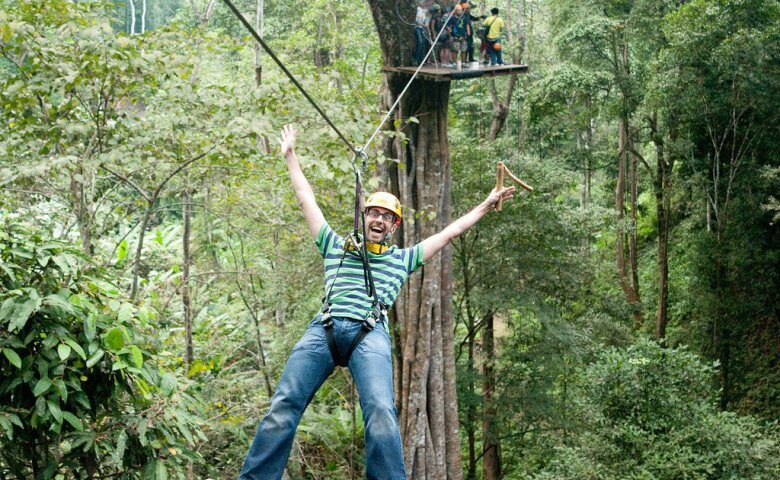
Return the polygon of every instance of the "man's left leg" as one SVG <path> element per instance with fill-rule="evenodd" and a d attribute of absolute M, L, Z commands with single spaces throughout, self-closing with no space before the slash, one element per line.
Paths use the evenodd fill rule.
<path fill-rule="evenodd" d="M 406 479 L 401 440 L 394 400 L 392 363 L 390 338 L 383 325 L 378 323 L 354 351 L 349 363 L 349 369 L 357 385 L 365 428 L 366 457 L 366 476 L 368 480 L 391 479 Z"/>

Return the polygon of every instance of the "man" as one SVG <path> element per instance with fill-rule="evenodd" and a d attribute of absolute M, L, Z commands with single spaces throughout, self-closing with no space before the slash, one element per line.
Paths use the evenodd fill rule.
<path fill-rule="evenodd" d="M 474 28 L 473 23 L 475 19 L 471 13 L 471 9 L 472 5 L 468 2 L 461 3 L 461 6 L 469 26 L 469 33 L 466 39 L 466 43 L 467 59 L 469 63 L 474 62 L 474 56 L 473 52 L 474 44 Z"/>
<path fill-rule="evenodd" d="M 448 23 L 448 29 L 451 35 L 452 39 L 451 51 L 456 61 L 456 68 L 461 69 L 463 63 L 467 62 L 467 37 L 470 36 L 470 25 L 468 16 L 463 14 L 463 8 L 459 4 L 454 7 L 453 14 Z"/>
<path fill-rule="evenodd" d="M 428 10 L 424 4 L 424 0 L 418 0 L 415 22 L 415 43 L 414 66 L 418 66 L 423 60 L 426 50 L 426 40 L 425 42 L 426 30 L 430 22 L 430 18 L 428 14 Z"/>
<path fill-rule="evenodd" d="M 495 7 L 491 9 L 491 16 L 486 19 L 483 24 L 486 29 L 485 35 L 487 44 L 486 50 L 490 56 L 490 65 L 502 65 L 503 63 L 501 49 L 497 45 L 500 39 L 502 29 L 505 29 L 505 22 L 498 16 L 499 12 L 499 9 Z"/>
<path fill-rule="evenodd" d="M 444 23 L 442 10 L 440 5 L 435 3 L 428 9 L 431 15 L 431 19 L 429 25 L 429 29 L 431 41 L 436 41 L 434 45 L 434 61 L 448 67 L 455 66 L 451 63 L 450 54 L 450 45 L 451 41 L 449 31 Z M 438 34 L 441 30 L 441 35 Z"/>
<path fill-rule="evenodd" d="M 324 260 L 325 268 L 327 314 L 332 322 L 329 328 L 325 313 L 315 316 L 301 340 L 296 344 L 279 381 L 268 412 L 261 422 L 242 468 L 240 480 L 280 480 L 288 458 L 297 426 L 303 412 L 317 391 L 336 367 L 330 347 L 332 341 L 342 354 L 352 346 L 371 310 L 372 297 L 366 294 L 362 266 L 357 253 L 349 250 L 348 242 L 334 232 L 326 222 L 294 151 L 297 133 L 292 126 L 286 125 L 282 133 L 281 148 L 286 160 L 292 184 L 309 230 Z M 385 308 L 390 307 L 406 278 L 410 274 L 494 208 L 500 198 L 507 200 L 513 197 L 514 186 L 492 191 L 485 201 L 438 233 L 410 248 L 387 247 L 386 242 L 401 222 L 402 212 L 400 202 L 389 193 L 379 192 L 370 196 L 364 209 L 367 241 L 370 249 L 381 253 L 368 253 L 370 266 L 378 297 L 384 305 L 375 328 L 369 331 L 354 349 L 347 363 L 358 390 L 365 428 L 365 458 L 367 479 L 406 479 L 393 390 L 391 345 Z"/>

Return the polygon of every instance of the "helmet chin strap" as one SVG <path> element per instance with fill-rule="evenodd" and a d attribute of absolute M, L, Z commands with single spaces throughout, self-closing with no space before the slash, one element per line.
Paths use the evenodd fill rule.
<path fill-rule="evenodd" d="M 385 252 L 389 248 L 386 243 L 382 242 L 383 243 L 376 243 L 368 241 L 365 242 L 366 248 L 369 252 L 376 254 L 380 254 Z"/>
<path fill-rule="evenodd" d="M 381 242 L 373 242 L 366 240 L 365 244 L 368 251 L 375 254 L 379 254 L 383 253 L 388 250 L 389 246 L 386 244 L 394 232 L 395 228 L 396 227 L 392 227 L 390 231 L 386 234 Z"/>

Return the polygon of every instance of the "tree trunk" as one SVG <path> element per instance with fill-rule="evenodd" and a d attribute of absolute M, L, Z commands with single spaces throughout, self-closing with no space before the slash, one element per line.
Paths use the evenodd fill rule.
<path fill-rule="evenodd" d="M 641 321 L 641 314 L 638 310 L 639 294 L 638 267 L 637 236 L 638 185 L 637 157 L 635 154 L 634 140 L 636 133 L 635 129 L 627 124 L 629 135 L 627 139 L 628 143 L 628 149 L 629 169 L 628 182 L 630 197 L 630 208 L 629 215 L 630 221 L 628 230 L 629 246 L 629 259 L 631 278 L 631 287 L 635 304 L 635 316 L 638 325 Z"/>
<path fill-rule="evenodd" d="M 83 167 L 78 167 L 78 171 L 70 173 L 70 198 L 72 207 L 75 214 L 80 236 L 82 241 L 82 251 L 85 255 L 92 256 L 92 216 L 85 197 L 84 181 L 86 180 L 86 173 Z"/>
<path fill-rule="evenodd" d="M 489 134 L 489 140 L 494 141 L 502 130 L 506 122 L 508 115 L 512 97 L 517 80 L 517 75 L 511 75 L 508 81 L 506 95 L 504 100 L 499 98 L 494 78 L 490 78 L 490 89 L 492 97 L 493 107 L 493 114 Z"/>
<path fill-rule="evenodd" d="M 142 0 L 141 21 L 141 28 L 140 32 L 141 34 L 145 33 L 146 29 L 146 19 L 147 7 L 146 0 Z"/>
<path fill-rule="evenodd" d="M 586 205 L 586 195 L 587 173 L 587 158 L 585 154 L 583 154 L 582 139 L 581 131 L 578 129 L 575 133 L 576 138 L 577 152 L 580 158 L 580 164 L 581 170 L 580 174 L 579 195 L 579 200 L 580 208 L 584 209 Z"/>
<path fill-rule="evenodd" d="M 135 28 L 136 16 L 134 0 L 128 0 L 128 4 L 130 11 L 130 25 L 129 34 L 131 35 L 135 34 Z"/>
<path fill-rule="evenodd" d="M 654 113 L 650 121 L 651 136 L 656 149 L 657 164 L 656 169 L 656 175 L 654 179 L 654 191 L 656 200 L 657 216 L 657 232 L 658 236 L 657 249 L 658 286 L 659 292 L 655 336 L 656 340 L 661 341 L 665 338 L 666 329 L 668 322 L 668 249 L 670 230 L 671 198 L 671 178 L 674 161 L 673 155 L 665 149 L 665 141 L 657 129 L 657 121 Z M 676 136 L 674 134 L 672 142 Z"/>
<path fill-rule="evenodd" d="M 466 423 L 469 461 L 468 465 L 467 480 L 476 480 L 476 449 L 475 444 L 476 440 L 475 435 L 475 427 L 477 415 L 476 406 L 472 399 L 468 404 Z M 467 324 L 469 333 L 468 342 L 468 374 L 469 374 L 467 386 L 470 398 L 473 399 L 476 393 L 475 389 L 474 374 L 474 348 L 475 344 L 473 331 L 475 327 L 473 318 L 469 315 Z"/>
<path fill-rule="evenodd" d="M 190 249 L 191 217 L 191 199 L 189 190 L 186 186 L 184 190 L 183 213 L 183 233 L 182 286 L 181 290 L 184 313 L 185 341 L 185 372 L 188 373 L 193 360 L 192 328 L 191 319 L 191 307 L 189 281 L 190 277 L 190 260 L 191 262 Z"/>
<path fill-rule="evenodd" d="M 590 150 L 593 144 L 594 119 L 590 118 L 588 122 L 586 147 L 588 151 L 586 167 L 587 167 L 586 185 L 586 200 L 587 204 L 591 204 L 591 190 L 593 170 L 592 163 L 592 156 Z M 590 107 L 593 99 L 589 96 L 588 102 L 588 106 L 590 110 Z"/>
<path fill-rule="evenodd" d="M 493 398 L 496 383 L 495 376 L 494 314 L 490 311 L 484 318 L 483 343 L 484 354 L 483 365 L 483 452 L 483 480 L 499 480 L 501 476 L 500 444 L 496 430 L 496 418 L 497 410 Z"/>
<path fill-rule="evenodd" d="M 429 260 L 421 271 L 410 277 L 396 303 L 393 313 L 398 332 L 396 356 L 396 396 L 407 474 L 410 480 L 421 479 L 462 480 L 460 440 L 455 380 L 453 327 L 450 306 L 452 276 L 450 247 L 446 247 L 442 254 Z M 397 159 L 399 163 L 387 162 L 381 168 L 386 187 L 398 196 L 407 211 L 418 215 L 407 215 L 396 239 L 403 246 L 412 246 L 442 229 L 450 220 L 450 157 L 447 139 L 447 118 L 450 83 L 417 80 L 404 96 L 395 115 L 396 123 L 406 136 L 408 143 L 396 138 L 386 140 L 383 147 L 387 158 Z M 402 20 L 414 17 L 415 2 L 393 2 L 386 0 L 375 0 L 369 2 L 378 32 L 385 65 L 411 65 L 412 53 L 408 40 L 414 32 Z M 382 111 L 387 111 L 408 81 L 408 76 L 386 74 L 381 91 Z M 408 116 L 415 116 L 420 123 L 407 122 Z"/>
<path fill-rule="evenodd" d="M 262 84 L 262 65 L 261 48 L 258 42 L 253 42 L 254 48 L 255 78 L 255 82 L 258 87 Z M 257 0 L 257 5 L 256 22 L 255 29 L 262 39 L 264 34 L 264 0 Z"/>
<path fill-rule="evenodd" d="M 638 268 L 636 258 L 635 218 L 636 214 L 636 157 L 633 152 L 633 145 L 632 130 L 630 125 L 629 108 L 627 94 L 621 87 L 619 94 L 621 98 L 622 108 L 618 125 L 618 177 L 615 191 L 616 205 L 616 261 L 619 279 L 628 302 L 632 307 L 634 319 L 637 327 L 641 326 L 642 317 L 639 294 L 638 275 Z M 622 85 L 624 80 L 629 77 L 628 48 L 627 42 L 624 37 L 619 44 L 620 56 L 617 52 L 618 42 L 613 43 L 613 61 L 616 69 L 615 74 L 618 85 Z M 627 187 L 631 194 L 629 223 L 625 218 L 625 197 Z M 627 239 L 629 246 L 629 256 L 627 265 L 625 244 Z"/>

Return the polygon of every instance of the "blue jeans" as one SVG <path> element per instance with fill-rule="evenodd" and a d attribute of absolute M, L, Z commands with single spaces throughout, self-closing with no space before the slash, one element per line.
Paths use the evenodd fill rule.
<path fill-rule="evenodd" d="M 490 65 L 497 65 L 495 64 L 501 65 L 503 64 L 502 55 L 502 51 L 494 48 L 498 40 L 492 40 L 494 41 L 487 40 L 487 49 L 489 53 L 490 57 Z"/>
<path fill-rule="evenodd" d="M 268 412 L 261 422 L 243 465 L 239 480 L 280 480 L 289 456 L 294 437 L 300 418 L 317 391 L 335 368 L 328 346 L 324 328 L 319 314 L 310 324 L 305 334 L 295 346 L 278 384 Z M 364 421 L 366 450 L 365 459 L 367 479 L 406 479 L 396 408 L 394 404 L 393 380 L 390 337 L 382 323 L 368 333 L 352 354 L 348 367 L 357 387 Z M 343 356 L 361 327 L 360 322 L 334 317 L 333 334 Z"/>
<path fill-rule="evenodd" d="M 415 44 L 414 61 L 414 65 L 417 66 L 422 62 L 425 56 L 426 50 L 425 51 L 426 43 L 424 32 L 424 28 L 416 25 L 415 30 Z"/>

